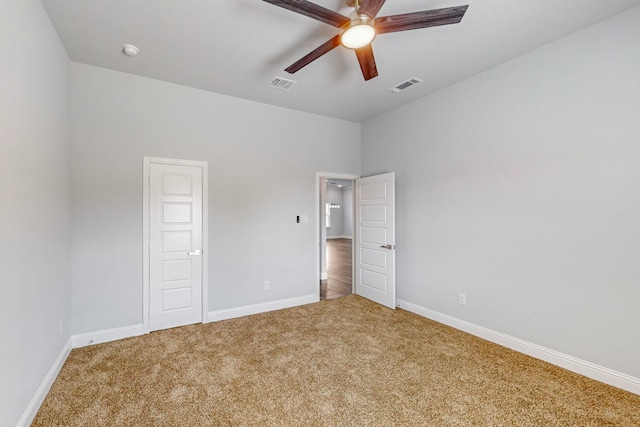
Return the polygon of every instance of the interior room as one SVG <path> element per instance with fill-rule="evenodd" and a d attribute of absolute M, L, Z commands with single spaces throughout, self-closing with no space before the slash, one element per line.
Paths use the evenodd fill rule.
<path fill-rule="evenodd" d="M 197 182 L 200 197 L 188 213 L 200 212 L 201 247 L 189 246 L 190 259 L 198 260 L 199 288 L 191 293 L 196 319 L 180 322 L 208 328 L 225 328 L 278 315 L 305 326 L 302 309 L 323 320 L 334 307 L 360 305 L 371 322 L 400 318 L 413 332 L 427 320 L 439 336 L 473 339 L 477 349 L 492 343 L 515 352 L 502 363 L 529 355 L 532 366 L 544 362 L 619 391 L 632 408 L 640 400 L 640 309 L 640 191 L 640 0 L 492 1 L 409 0 L 401 2 L 316 0 L 316 17 L 303 16 L 292 2 L 273 0 L 150 2 L 126 0 L 0 0 L 0 259 L 2 295 L 0 371 L 0 426 L 30 426 L 64 365 L 78 350 L 96 351 L 103 345 L 126 346 L 130 339 L 159 340 L 152 322 L 154 282 L 154 241 L 154 171 L 195 171 L 198 179 L 171 172 L 168 187 Z M 320 302 L 322 236 L 334 231 L 323 227 L 320 178 L 363 179 L 388 174 L 394 175 L 394 239 L 386 242 L 394 261 L 392 310 L 355 295 Z M 335 37 L 357 23 L 379 30 L 373 41 L 353 53 Z M 182 215 L 186 194 L 171 193 L 163 215 Z M 392 328 L 383 330 L 401 346 L 419 342 L 427 335 L 393 335 Z M 394 27 L 394 17 L 419 10 L 405 19 L 422 19 L 414 29 Z M 360 245 L 358 226 L 349 231 L 344 223 L 336 236 Z M 373 352 L 378 341 L 355 343 Z M 174 335 L 194 330 L 189 326 L 166 331 Z M 363 403 L 347 393 L 342 402 Z M 485 417 L 478 425 L 502 425 Z M 358 425 L 346 418 L 334 425 Z M 361 203 L 356 185 L 351 200 Z M 302 65 L 293 75 L 284 69 Z"/>

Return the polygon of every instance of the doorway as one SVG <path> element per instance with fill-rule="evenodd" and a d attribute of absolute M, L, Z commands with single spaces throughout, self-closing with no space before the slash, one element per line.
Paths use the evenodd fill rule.
<path fill-rule="evenodd" d="M 336 239 L 328 239 L 326 245 L 327 267 L 327 279 L 320 282 L 320 300 L 332 299 L 352 294 L 352 290 L 353 286 L 352 281 L 353 272 L 352 267 L 352 239 L 342 238 Z"/>
<path fill-rule="evenodd" d="M 320 232 L 321 248 L 320 271 L 320 300 L 337 298 L 343 296 L 353 294 L 353 247 L 352 243 L 354 234 L 353 179 L 331 175 L 320 179 L 320 186 L 321 228 Z"/>

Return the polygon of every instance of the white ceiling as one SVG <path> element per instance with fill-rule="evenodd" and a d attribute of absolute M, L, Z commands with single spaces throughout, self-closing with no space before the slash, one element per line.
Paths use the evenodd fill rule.
<path fill-rule="evenodd" d="M 327 178 L 327 181 L 326 186 L 329 187 L 350 188 L 353 184 L 352 180 L 336 179 L 331 178 Z"/>
<path fill-rule="evenodd" d="M 360 122 L 429 94 L 639 4 L 640 0 L 388 0 L 378 15 L 383 16 L 466 4 L 470 6 L 461 24 L 379 35 L 372 43 L 380 76 L 365 83 L 354 53 L 340 46 L 293 75 L 286 74 L 285 68 L 336 34 L 336 28 L 260 0 L 42 0 L 72 60 L 79 62 L 284 107 Z M 289 92 L 267 87 L 275 75 L 299 81 Z M 387 89 L 412 77 L 423 79 L 423 83 L 399 94 L 392 94 Z M 343 0 L 314 0 L 317 4 L 346 15 L 351 11 Z M 123 43 L 136 44 L 142 52 L 135 58 L 126 57 L 121 50 Z"/>

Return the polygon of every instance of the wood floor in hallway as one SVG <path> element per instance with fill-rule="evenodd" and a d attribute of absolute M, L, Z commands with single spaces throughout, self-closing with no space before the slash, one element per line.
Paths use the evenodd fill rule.
<path fill-rule="evenodd" d="M 352 239 L 327 239 L 327 280 L 322 280 L 320 284 L 320 296 L 321 300 L 335 298 L 352 294 Z"/>

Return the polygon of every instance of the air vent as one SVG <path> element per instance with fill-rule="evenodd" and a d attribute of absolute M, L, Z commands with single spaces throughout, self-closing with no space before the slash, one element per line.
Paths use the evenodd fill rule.
<path fill-rule="evenodd" d="M 296 81 L 295 81 L 276 76 L 270 83 L 269 86 L 275 88 L 288 91 L 289 90 L 298 82 Z"/>
<path fill-rule="evenodd" d="M 390 92 L 394 93 L 398 93 L 407 89 L 408 88 L 423 82 L 424 81 L 420 79 L 415 77 L 408 80 L 388 89 Z"/>

